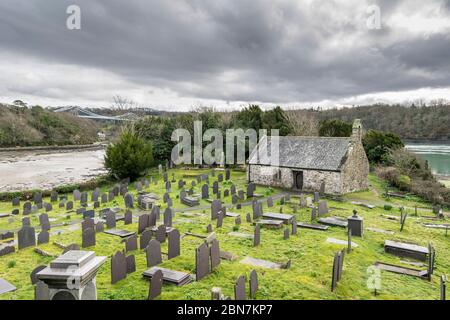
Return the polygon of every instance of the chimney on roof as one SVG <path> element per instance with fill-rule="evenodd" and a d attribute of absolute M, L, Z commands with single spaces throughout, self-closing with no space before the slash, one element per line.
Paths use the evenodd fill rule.
<path fill-rule="evenodd" d="M 352 132 L 351 138 L 352 142 L 357 142 L 361 143 L 362 141 L 362 124 L 360 119 L 355 119 L 353 123 Z"/>

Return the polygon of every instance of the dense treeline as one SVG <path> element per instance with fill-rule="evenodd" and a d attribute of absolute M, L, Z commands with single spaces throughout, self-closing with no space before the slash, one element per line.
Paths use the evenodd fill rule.
<path fill-rule="evenodd" d="M 18 105 L 4 105 L 0 104 L 0 147 L 31 146 L 73 145 L 91 144 L 96 141 L 97 137 L 98 125 L 90 120 L 82 119 L 66 113 L 56 113 L 46 110 L 39 106 L 29 107 Z"/>

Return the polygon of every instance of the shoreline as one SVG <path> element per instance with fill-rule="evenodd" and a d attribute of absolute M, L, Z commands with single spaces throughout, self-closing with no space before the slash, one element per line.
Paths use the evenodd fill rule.
<path fill-rule="evenodd" d="M 63 151 L 86 150 L 91 150 L 102 149 L 106 148 L 107 144 L 105 143 L 95 143 L 97 144 L 81 145 L 75 145 L 53 146 L 36 146 L 18 147 L 14 147 L 0 148 L 0 153 L 5 152 L 18 152 L 41 151 Z"/>

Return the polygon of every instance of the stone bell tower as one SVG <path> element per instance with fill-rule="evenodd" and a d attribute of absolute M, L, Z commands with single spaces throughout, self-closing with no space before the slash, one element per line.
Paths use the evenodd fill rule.
<path fill-rule="evenodd" d="M 363 132 L 362 124 L 360 119 L 355 119 L 353 123 L 351 139 L 353 143 L 362 143 L 362 130 Z"/>

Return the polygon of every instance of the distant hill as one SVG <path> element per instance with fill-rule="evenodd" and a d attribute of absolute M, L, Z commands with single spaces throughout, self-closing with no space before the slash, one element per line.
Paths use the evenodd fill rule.
<path fill-rule="evenodd" d="M 424 106 L 419 107 L 413 106 L 408 107 L 399 105 L 373 105 L 350 108 L 323 110 L 294 110 L 288 111 L 289 117 L 294 123 L 298 123 L 302 127 L 297 130 L 303 130 L 309 133 L 305 126 L 313 127 L 308 131 L 313 131 L 317 128 L 320 121 L 331 119 L 339 119 L 350 122 L 357 118 L 362 120 L 365 129 L 373 129 L 395 133 L 404 139 L 419 140 L 450 140 L 450 105 Z"/>
<path fill-rule="evenodd" d="M 68 113 L 56 113 L 37 106 L 33 107 L 0 104 L 0 147 L 30 146 L 65 145 L 77 145 L 94 143 L 97 139 L 97 133 L 99 129 L 98 124 L 90 120 L 79 118 Z"/>

